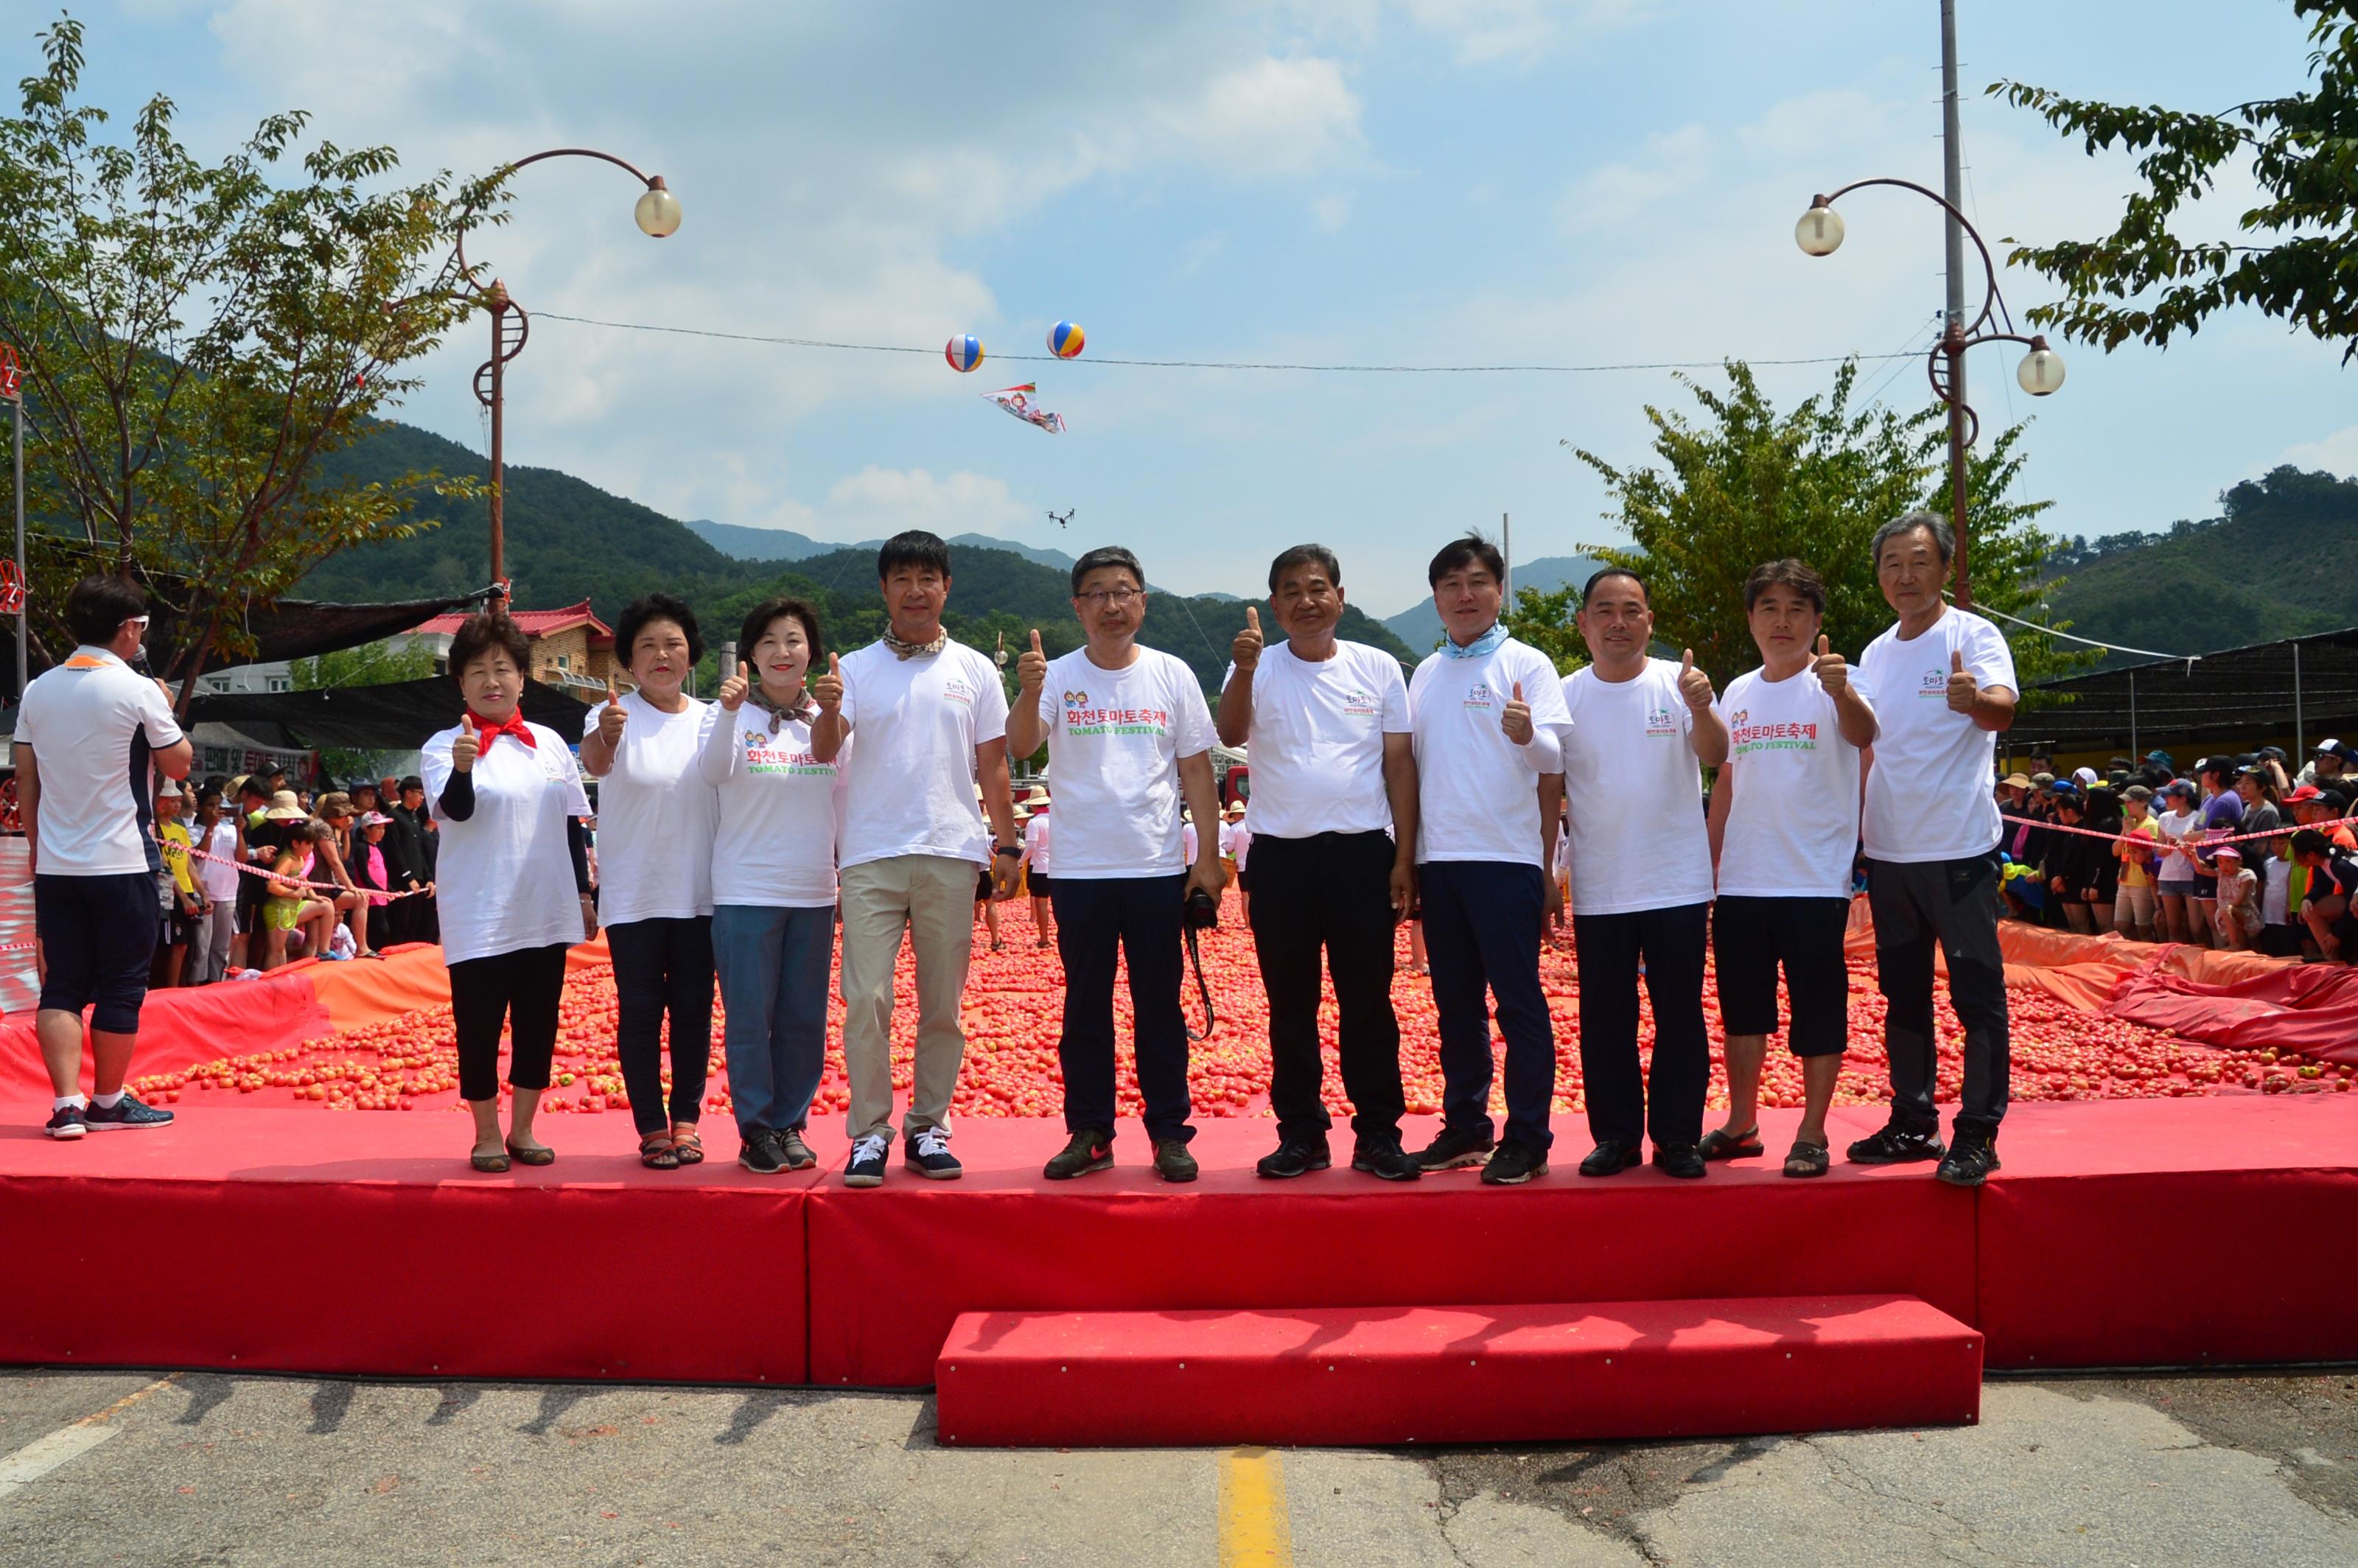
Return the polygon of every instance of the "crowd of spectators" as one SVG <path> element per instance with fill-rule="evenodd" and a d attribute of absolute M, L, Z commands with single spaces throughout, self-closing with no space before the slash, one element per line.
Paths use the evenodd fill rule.
<path fill-rule="evenodd" d="M 2331 738 L 2320 742 L 2296 773 L 2281 748 L 2201 757 L 2181 774 L 2170 754 L 2155 750 L 2139 762 L 2115 756 L 2105 774 L 2085 765 L 2060 776 L 2046 756 L 2032 756 L 2032 771 L 2007 773 L 1995 786 L 2003 817 L 2004 889 L 2010 918 L 2059 929 L 2257 952 L 2319 962 L 2358 962 L 2358 746 Z"/>

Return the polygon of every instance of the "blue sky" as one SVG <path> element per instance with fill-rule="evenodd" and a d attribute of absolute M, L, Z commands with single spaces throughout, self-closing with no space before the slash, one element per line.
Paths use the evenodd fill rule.
<path fill-rule="evenodd" d="M 1873 173 L 1940 180 L 1935 0 L 1347 0 L 1120 5 L 576 0 L 124 0 L 88 5 L 91 95 L 123 116 L 157 90 L 177 101 L 189 144 L 216 156 L 265 113 L 300 107 L 338 144 L 392 143 L 410 168 L 481 170 L 547 146 L 600 146 L 666 176 L 687 211 L 681 232 L 657 244 L 631 226 L 628 177 L 578 159 L 524 171 L 511 224 L 484 246 L 518 298 L 535 311 L 715 330 L 929 346 L 970 330 L 997 351 L 1038 352 L 1053 321 L 1081 322 L 1095 354 L 1200 360 L 1585 363 L 1885 354 L 1928 342 L 1942 296 L 1938 212 L 1901 193 L 1847 198 L 1849 242 L 1833 259 L 1803 258 L 1790 233 L 1811 192 Z M 1645 460 L 1644 405 L 1688 402 L 1668 373 L 1382 377 L 994 363 L 962 377 L 934 355 L 860 355 L 622 332 L 542 319 L 510 376 L 509 460 L 563 468 L 670 513 L 849 540 L 916 524 L 1070 548 L 1122 542 L 1173 588 L 1247 592 L 1277 546 L 1317 537 L 1340 551 L 1352 600 L 1385 615 L 1422 595 L 1422 562 L 1445 536 L 1512 512 L 1517 556 L 1559 555 L 1614 535 L 1598 481 L 1558 446 L 1566 438 L 1626 465 Z M 2337 351 L 2247 314 L 2164 351 L 2068 347 L 2068 386 L 2035 407 L 2027 480 L 2059 531 L 2091 535 L 2212 514 L 2221 488 L 2284 461 L 2358 470 Z M 2297 86 L 2307 50 L 2287 6 L 2266 0 L 2086 5 L 1962 0 L 1970 208 L 1992 243 L 2091 234 L 2109 226 L 2127 175 L 1978 92 L 2006 76 L 2079 92 L 2213 109 Z M 403 416 L 481 448 L 473 331 L 439 352 Z M 1991 427 L 2034 411 L 2012 383 L 2014 351 L 1990 348 L 1973 362 L 1975 400 Z M 1071 426 L 1060 438 L 1018 425 L 973 395 L 1030 378 Z M 1894 361 L 1862 380 L 1907 407 L 1926 395 L 1920 368 Z M 1763 370 L 1780 403 L 1824 386 L 1831 365 Z M 19 76 L 35 68 L 30 8 L 5 40 Z M 2002 280 L 2017 314 L 2050 293 L 2033 275 Z M 2225 191 L 2212 216 L 2226 233 L 2240 193 Z"/>

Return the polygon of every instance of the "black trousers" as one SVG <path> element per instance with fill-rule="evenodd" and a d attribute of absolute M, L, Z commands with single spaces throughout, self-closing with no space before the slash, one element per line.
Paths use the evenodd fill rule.
<path fill-rule="evenodd" d="M 617 1050 L 636 1130 L 643 1137 L 676 1123 L 699 1120 L 710 1055 L 715 970 L 710 916 L 683 918 L 649 918 L 606 928 L 618 996 Z M 664 1022 L 668 1016 L 674 1082 L 666 1108 L 661 1080 Z"/>
<path fill-rule="evenodd" d="M 1112 1134 L 1117 1103 L 1114 1001 L 1118 960 L 1126 958 L 1133 1012 L 1134 1057 L 1150 1138 L 1191 1140 L 1187 1030 L 1180 1001 L 1184 968 L 1182 920 L 1185 874 L 1129 878 L 1053 880 L 1049 889 L 1065 985 L 1059 1051 L 1068 1133 L 1092 1130 Z"/>
<path fill-rule="evenodd" d="M 1487 1108 L 1494 1073 L 1489 1000 L 1495 996 L 1498 1026 L 1505 1038 L 1506 1140 L 1544 1152 L 1552 1144 L 1550 1125 L 1557 1068 L 1555 1040 L 1538 970 L 1544 914 L 1544 884 L 1540 868 L 1513 862 L 1429 861 L 1419 866 L 1420 903 L 1438 1020 L 1446 1125 L 1489 1138 L 1494 1128 Z"/>
<path fill-rule="evenodd" d="M 452 963 L 449 967 L 451 1008 L 460 1064 L 461 1098 L 477 1102 L 497 1099 L 500 1037 L 504 1021 L 511 1034 L 510 1084 L 515 1088 L 544 1089 L 549 1087 L 568 946 L 561 943 Z"/>
<path fill-rule="evenodd" d="M 1580 1045 L 1589 1127 L 1595 1141 L 1637 1145 L 1642 1132 L 1657 1145 L 1700 1142 L 1709 1076 L 1709 1052 L 1702 999 L 1710 905 L 1698 903 L 1611 914 L 1574 915 L 1579 984 Z M 1656 1027 L 1650 1076 L 1641 1069 L 1638 1052 L 1639 970 L 1641 965 Z"/>
<path fill-rule="evenodd" d="M 1936 946 L 1947 960 L 1952 1002 L 1964 1029 L 1963 1076 L 1955 1125 L 1957 1131 L 1995 1136 L 2008 1102 L 2010 1052 L 2008 1013 L 1997 927 L 2003 906 L 1996 853 L 1957 860 L 1924 862 L 1867 861 L 1868 893 L 1876 936 L 1879 987 L 1887 1002 L 1886 1033 L 1895 1121 L 1919 1133 L 1937 1130 L 1933 956 Z"/>
<path fill-rule="evenodd" d="M 1390 994 L 1394 968 L 1394 922 L 1390 901 L 1390 876 L 1396 851 L 1390 835 L 1375 831 L 1289 838 L 1256 835 L 1250 923 L 1269 1006 L 1272 1070 L 1271 1098 L 1282 1139 L 1322 1142 L 1332 1121 L 1323 1104 L 1319 1024 L 1322 951 L 1332 979 L 1339 1013 L 1337 1044 L 1343 1086 L 1354 1107 L 1353 1130 L 1361 1143 L 1395 1140 L 1405 1106 L 1399 1058 L 1399 1027 Z"/>

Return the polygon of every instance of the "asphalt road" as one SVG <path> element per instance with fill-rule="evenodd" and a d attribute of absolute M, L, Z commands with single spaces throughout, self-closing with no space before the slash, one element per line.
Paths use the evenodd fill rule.
<path fill-rule="evenodd" d="M 1417 1451 L 982 1452 L 938 1448 L 924 1396 L 621 1386 L 448 1384 L 34 1370 L 0 1373 L 0 1563 L 177 1565 L 855 1563 L 1325 1564 L 1639 1565 L 1652 1563 L 2266 1564 L 2342 1568 L 2358 1562 L 2358 1374 L 1992 1382 L 1978 1428 L 1710 1443 Z"/>

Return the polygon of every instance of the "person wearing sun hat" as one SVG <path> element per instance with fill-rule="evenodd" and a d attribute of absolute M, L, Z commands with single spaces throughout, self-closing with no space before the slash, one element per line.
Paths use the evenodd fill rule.
<path fill-rule="evenodd" d="M 1035 948 L 1045 949 L 1052 944 L 1053 931 L 1051 888 L 1052 841 L 1051 798 L 1046 788 L 1034 786 L 1022 804 L 1029 816 L 1022 822 L 1023 878 L 1035 928 Z"/>

